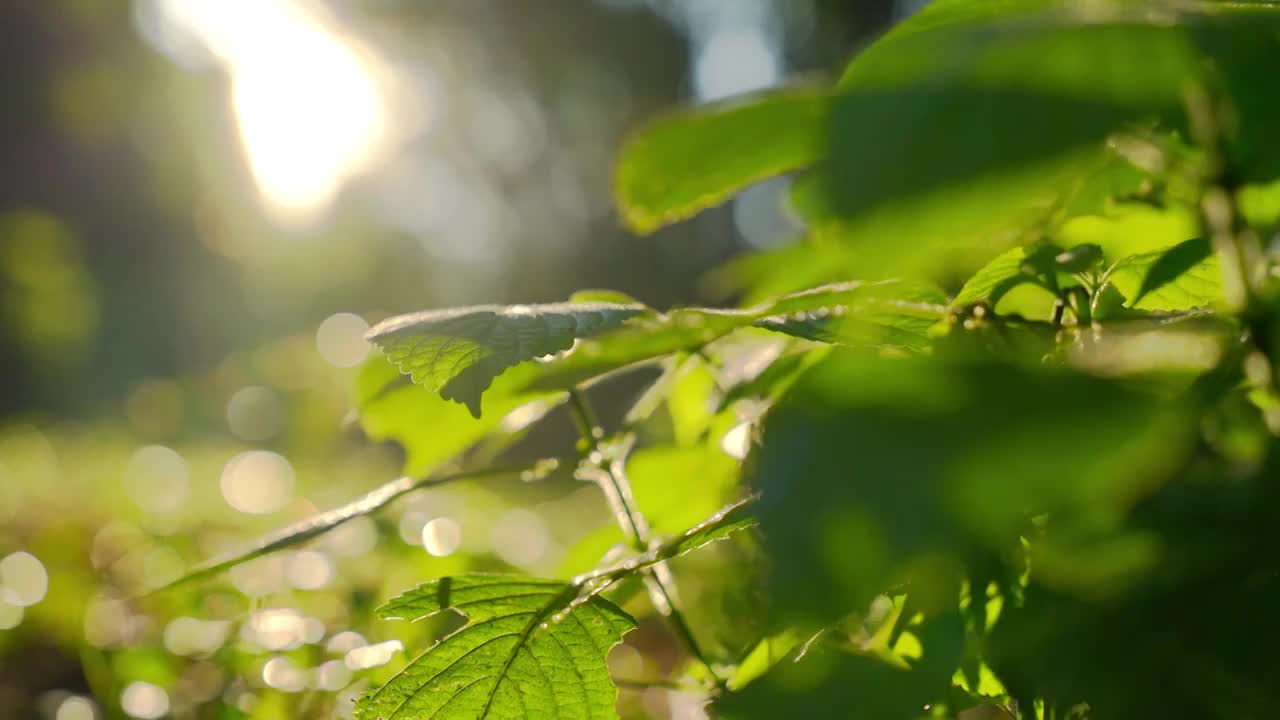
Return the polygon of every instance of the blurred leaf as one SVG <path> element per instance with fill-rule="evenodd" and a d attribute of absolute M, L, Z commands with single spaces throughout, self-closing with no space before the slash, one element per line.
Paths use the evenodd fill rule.
<path fill-rule="evenodd" d="M 737 666 L 726 686 L 731 690 L 737 691 L 759 678 L 779 663 L 787 659 L 793 659 L 791 651 L 805 639 L 797 629 L 787 629 L 760 640 Z"/>
<path fill-rule="evenodd" d="M 876 656 L 841 652 L 826 647 L 817 647 L 802 655 L 794 653 L 790 659 L 777 664 L 765 675 L 744 688 L 722 696 L 713 703 L 718 716 L 730 719 L 797 717 L 838 717 L 874 720 L 917 720 L 926 716 L 926 706 L 945 698 L 962 653 L 964 637 L 963 622 L 953 613 L 926 623 L 916 630 L 924 654 L 901 667 Z"/>
<path fill-rule="evenodd" d="M 1273 610 L 1280 596 L 1275 560 L 1278 539 L 1272 517 L 1274 462 L 1253 476 L 1228 483 L 1213 470 L 1179 480 L 1145 503 L 1128 520 L 1130 537 L 1144 537 L 1161 550 L 1159 566 L 1120 591 L 1081 593 L 1077 586 L 1063 585 L 1058 563 L 1032 561 L 1033 575 L 1020 603 L 1005 607 L 988 640 L 989 660 L 1002 682 L 1021 703 L 1034 696 L 1061 710 L 1083 702 L 1090 706 L 1089 718 L 1151 720 L 1174 717 L 1217 718 L 1267 717 L 1280 700 L 1273 679 L 1280 670 L 1280 654 L 1273 643 L 1257 642 L 1280 631 L 1280 617 Z M 1101 543 L 1096 552 L 1075 546 L 1079 568 L 1092 572 L 1093 563 L 1114 563 L 1119 550 L 1111 543 Z M 1051 523 L 1041 544 L 1047 544 L 1057 536 Z"/>
<path fill-rule="evenodd" d="M 826 92 L 794 88 L 741 101 L 699 108 L 662 118 L 632 134 L 619 151 L 615 176 L 615 191 L 619 208 L 629 228 L 645 234 L 720 203 L 734 193 L 755 182 L 812 164 L 821 154 L 829 98 Z"/>
<path fill-rule="evenodd" d="M 1125 306 L 1134 309 L 1156 311 L 1178 311 L 1215 305 L 1222 300 L 1221 275 L 1217 257 L 1206 239 L 1192 239 L 1164 250 L 1132 256 L 1120 261 L 1107 272 L 1107 281 L 1121 292 L 1126 298 Z"/>
<path fill-rule="evenodd" d="M 1090 718 L 1123 717 L 1127 720 L 1163 720 L 1167 717 L 1268 717 L 1280 699 L 1273 680 L 1280 669 L 1280 656 L 1273 644 L 1257 641 L 1280 631 L 1273 608 L 1280 595 L 1274 575 L 1260 575 L 1256 561 L 1230 567 L 1240 574 L 1217 573 L 1173 584 L 1161 583 L 1123 598 L 1087 598 L 1032 583 L 1025 593 L 1025 602 L 1002 615 L 988 641 L 993 667 L 1011 693 L 1020 698 L 1040 697 L 1061 710 L 1087 702 Z M 1250 584 L 1241 576 L 1258 578 Z M 1203 541 L 1222 544 L 1207 536 Z"/>
<path fill-rule="evenodd" d="M 1236 202 L 1242 215 L 1254 229 L 1261 231 L 1274 231 L 1280 224 L 1280 180 L 1274 182 L 1243 187 L 1237 195 Z"/>
<path fill-rule="evenodd" d="M 1197 72 L 1195 53 L 1183 32 L 1143 21 L 1093 22 L 1066 11 L 979 23 L 968 22 L 984 13 L 965 14 L 965 21 L 891 34 L 850 65 L 833 106 L 831 152 L 815 183 L 825 199 L 810 200 L 809 217 L 819 238 L 855 247 L 861 268 L 934 269 L 964 256 L 1017 243 L 1022 233 L 1048 220 L 1107 159 L 1102 141 L 1115 130 L 1147 118 L 1168 118 L 1180 123 L 1184 83 Z M 899 252 L 905 243 L 914 251 Z"/>
<path fill-rule="evenodd" d="M 480 416 L 480 397 L 497 375 L 518 363 L 569 349 L 575 339 L 589 337 L 616 327 L 628 319 L 648 312 L 644 306 L 597 303 L 564 303 L 532 306 L 478 306 L 401 315 L 381 322 L 369 331 L 367 337 L 384 351 L 391 362 L 416 382 L 448 399 L 465 404 L 475 418 Z"/>
<path fill-rule="evenodd" d="M 712 410 L 717 390 L 717 373 L 700 357 L 695 355 L 685 361 L 674 376 L 666 397 L 666 406 L 671 424 L 674 443 L 677 447 L 687 447 L 697 444 L 716 420 Z"/>
<path fill-rule="evenodd" d="M 437 643 L 384 685 L 363 697 L 356 706 L 356 718 L 390 720 L 430 717 L 447 718 L 614 718 L 617 693 L 606 666 L 607 653 L 636 623 L 630 616 L 600 596 L 569 606 L 578 595 L 578 587 L 560 582 L 517 576 L 477 574 L 433 580 L 390 601 L 377 611 L 382 618 L 420 620 L 451 609 L 463 614 L 469 623 Z"/>
<path fill-rule="evenodd" d="M 1220 365 L 1231 349 L 1240 344 L 1240 325 L 1232 318 L 1200 310 L 1172 313 L 1123 312 L 1105 319 L 1091 329 L 1089 342 L 1074 346 L 1069 356 L 1072 365 L 1096 374 L 1113 377 L 1140 378 L 1151 390 L 1173 393 L 1185 390 L 1198 378 Z"/>
<path fill-rule="evenodd" d="M 1150 172 L 1137 166 L 1117 148 L 1138 142 L 1122 137 L 1113 137 L 1107 143 L 1104 158 L 1097 168 L 1079 181 L 1062 202 L 1062 213 L 1066 218 L 1103 213 L 1115 201 L 1137 194 L 1151 183 Z"/>
<path fill-rule="evenodd" d="M 1027 249 L 1016 246 L 996 257 L 966 281 L 952 304 L 959 306 L 971 305 L 980 301 L 986 301 L 994 306 L 1010 290 L 1018 285 L 1025 283 L 1039 284 L 1043 282 L 1037 273 L 1029 271 Z"/>
<path fill-rule="evenodd" d="M 1163 250 L 1198 234 L 1199 230 L 1197 210 L 1192 206 L 1176 203 L 1163 208 L 1137 203 L 1118 203 L 1109 208 L 1102 214 L 1076 217 L 1063 223 L 1055 234 L 1058 243 L 1066 247 L 1087 242 L 1101 247 L 1105 256 L 1112 261 L 1139 254 Z"/>
<path fill-rule="evenodd" d="M 1098 520 L 1120 511 L 1161 481 L 1169 466 L 1184 454 L 1189 427 L 1178 408 L 1120 385 L 1070 372 L 997 366 L 952 365 L 940 359 L 877 361 L 837 351 L 803 378 L 765 420 L 762 446 L 747 460 L 753 483 L 763 494 L 758 511 L 767 549 L 787 561 L 777 564 L 771 586 L 783 609 L 830 619 L 861 607 L 894 584 L 942 577 L 972 552 L 1010 553 L 1033 515 L 1054 512 Z"/>
<path fill-rule="evenodd" d="M 737 401 L 749 398 L 761 399 L 771 404 L 781 397 L 802 374 L 825 356 L 827 349 L 818 347 L 786 352 L 781 355 L 755 377 L 748 381 L 734 386 L 725 395 L 720 405 L 721 409 L 730 407 Z"/>
<path fill-rule="evenodd" d="M 1275 60 L 1280 51 L 1280 8 L 1275 3 L 1255 2 L 1200 2 L 1205 15 L 1190 28 L 1199 48 L 1211 62 L 1211 88 L 1222 94 L 1227 110 L 1216 109 L 1217 127 L 1232 174 L 1243 182 L 1264 182 L 1276 179 L 1280 172 L 1280 149 L 1274 141 L 1274 129 L 1280 122 L 1280 100 L 1276 93 L 1268 91 L 1276 68 Z"/>

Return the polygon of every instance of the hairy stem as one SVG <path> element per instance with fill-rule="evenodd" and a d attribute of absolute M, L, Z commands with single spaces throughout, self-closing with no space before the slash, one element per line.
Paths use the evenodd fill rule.
<path fill-rule="evenodd" d="M 643 553 L 651 551 L 648 523 L 636 507 L 630 483 L 625 471 L 625 463 L 634 440 L 624 443 L 617 457 L 607 460 L 607 468 L 595 467 L 583 475 L 597 483 L 610 505 L 621 529 L 636 552 Z M 724 683 L 697 641 L 687 620 L 677 606 L 674 579 L 664 561 L 659 561 L 644 570 L 644 581 L 654 608 L 669 621 L 673 630 L 691 653 L 704 667 L 718 687 L 724 687 Z M 580 447 L 585 459 L 597 452 L 604 432 L 585 395 L 576 387 L 569 393 L 569 406 L 580 436 Z"/>

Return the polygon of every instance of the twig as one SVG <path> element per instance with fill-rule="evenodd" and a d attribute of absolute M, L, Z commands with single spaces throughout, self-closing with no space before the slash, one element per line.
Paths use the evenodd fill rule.
<path fill-rule="evenodd" d="M 634 435 L 630 437 L 620 449 L 619 456 L 608 460 L 608 469 L 596 467 L 583 475 L 597 483 L 611 506 L 618 524 L 636 552 L 647 553 L 651 551 L 648 524 L 637 508 L 629 481 L 625 472 L 625 462 L 634 442 Z M 676 604 L 673 579 L 663 560 L 659 558 L 644 569 L 644 580 L 655 609 L 670 621 L 672 628 L 691 653 L 704 667 L 718 687 L 725 688 L 725 682 L 719 675 L 697 641 L 687 620 Z M 569 392 L 570 408 L 581 437 L 584 457 L 599 451 L 599 445 L 604 433 L 585 395 L 576 388 Z"/>
<path fill-rule="evenodd" d="M 308 540 L 325 533 L 353 519 L 373 513 L 400 497 L 416 490 L 464 480 L 523 473 L 537 468 L 521 467 L 499 467 L 457 472 L 423 478 L 402 477 L 384 484 L 355 501 L 271 532 L 244 547 L 210 559 L 197 565 L 189 572 L 175 581 L 143 592 L 142 596 L 154 594 L 212 576 L 235 566 L 273 552 Z"/>

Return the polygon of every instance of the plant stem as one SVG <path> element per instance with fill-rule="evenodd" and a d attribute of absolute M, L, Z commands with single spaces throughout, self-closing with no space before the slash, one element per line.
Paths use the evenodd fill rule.
<path fill-rule="evenodd" d="M 648 523 L 636 507 L 629 480 L 625 472 L 625 463 L 634 441 L 625 444 L 617 457 L 608 459 L 608 468 L 595 468 L 589 475 L 601 489 L 612 508 L 616 521 L 636 552 L 643 553 L 651 550 Z M 718 687 L 724 688 L 724 680 L 720 677 L 697 641 L 687 620 L 675 603 L 674 580 L 665 563 L 661 561 L 644 570 L 644 581 L 655 609 L 670 622 L 673 630 L 690 652 L 704 667 Z M 580 451 L 586 459 L 597 451 L 604 432 L 584 393 L 575 387 L 569 393 L 569 406 L 580 436 Z"/>
<path fill-rule="evenodd" d="M 527 471 L 537 471 L 538 465 L 511 467 L 495 467 L 427 476 L 423 478 L 402 477 L 384 484 L 347 504 L 268 533 L 243 548 L 210 559 L 196 566 L 184 576 L 166 585 L 146 591 L 142 595 L 149 595 L 206 578 L 240 564 L 287 547 L 298 544 L 325 533 L 355 518 L 373 513 L 398 498 L 413 491 L 459 481 L 506 475 L 517 475 Z"/>
<path fill-rule="evenodd" d="M 691 692 L 696 692 L 705 689 L 694 685 L 687 685 L 672 681 L 666 680 L 643 680 L 620 678 L 614 678 L 614 684 L 619 687 L 638 690 L 643 690 L 653 688 L 658 688 L 676 691 Z"/>

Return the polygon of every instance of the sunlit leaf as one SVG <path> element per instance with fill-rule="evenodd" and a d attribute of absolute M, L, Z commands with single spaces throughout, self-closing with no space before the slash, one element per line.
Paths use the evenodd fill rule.
<path fill-rule="evenodd" d="M 449 399 L 464 401 L 475 417 L 479 417 L 481 396 L 495 377 L 514 364 L 572 348 L 572 352 L 543 362 L 501 385 L 512 398 L 531 398 L 547 392 L 567 390 L 610 372 L 683 351 L 694 351 L 741 328 L 756 326 L 784 332 L 794 329 L 785 321 L 812 316 L 840 319 L 832 340 L 851 345 L 919 347 L 925 341 L 924 330 L 945 313 L 938 293 L 909 284 L 889 281 L 878 283 L 841 283 L 783 296 L 747 309 L 679 308 L 659 314 L 641 306 L 581 304 L 572 303 L 510 308 L 481 307 L 423 313 L 390 319 L 370 330 L 370 338 L 385 349 L 390 360 L 417 382 Z M 377 382 L 386 380 L 378 371 L 368 371 L 371 379 L 361 396 L 380 400 Z M 421 410 L 410 406 L 406 411 L 415 414 Z"/>
<path fill-rule="evenodd" d="M 552 406 L 564 400 L 564 393 L 528 391 L 524 387 L 537 372 L 537 364 L 516 367 L 498 377 L 483 398 L 483 415 L 475 419 L 467 409 L 413 382 L 409 376 L 403 375 L 379 353 L 374 353 L 361 368 L 356 379 L 355 404 L 360 425 L 369 438 L 379 441 L 389 440 L 399 443 L 406 452 L 404 474 L 418 477 L 423 476 L 456 457 L 483 439 L 503 430 L 503 420 L 512 412 L 533 403 L 544 403 Z"/>
<path fill-rule="evenodd" d="M 648 312 L 644 306 L 597 303 L 565 303 L 533 306 L 479 306 L 401 315 L 384 321 L 369 331 L 367 338 L 384 350 L 389 360 L 416 382 L 448 399 L 463 403 L 476 418 L 480 416 L 480 396 L 500 373 L 518 363 L 569 349 L 576 339 L 590 337 L 616 327 L 628 319 Z"/>
<path fill-rule="evenodd" d="M 582 303 L 586 304 L 597 303 L 602 303 L 620 305 L 642 305 L 639 301 L 623 292 L 606 289 L 585 289 L 574 292 L 569 298 L 569 303 Z"/>
<path fill-rule="evenodd" d="M 1140 310 L 1175 311 L 1212 306 L 1222 301 L 1221 272 L 1217 258 L 1210 243 L 1203 239 L 1193 239 L 1164 250 L 1132 256 L 1117 263 L 1107 274 L 1108 281 L 1126 297 L 1125 306 Z"/>
<path fill-rule="evenodd" d="M 761 639 L 736 667 L 727 684 L 729 690 L 739 690 L 763 675 L 776 665 L 784 660 L 793 659 L 791 651 L 804 640 L 802 633 L 794 629 L 787 629 Z"/>
<path fill-rule="evenodd" d="M 477 574 L 433 580 L 389 602 L 377 611 L 382 618 L 420 620 L 452 609 L 464 615 L 468 623 L 436 644 L 384 685 L 364 696 L 355 707 L 358 720 L 411 720 L 421 718 L 616 718 L 616 691 L 606 665 L 607 653 L 636 623 L 628 614 L 599 596 L 569 606 L 578 596 L 578 588 L 567 583 L 519 576 Z"/>
<path fill-rule="evenodd" d="M 945 313 L 946 296 L 934 288 L 895 281 L 878 283 L 850 283 L 833 285 L 783 297 L 769 309 L 770 316 L 756 322 L 756 326 L 806 339 L 855 347 L 896 348 L 919 351 L 929 346 L 929 330 Z"/>
<path fill-rule="evenodd" d="M 735 720 L 764 719 L 783 717 L 828 717 L 835 713 L 842 717 L 882 720 L 917 720 L 925 715 L 925 707 L 944 698 L 950 685 L 950 679 L 959 663 L 963 646 L 963 625 L 954 613 L 928 623 L 918 630 L 922 656 L 907 661 L 905 668 L 874 655 L 843 652 L 821 645 L 802 653 L 796 651 L 753 682 L 716 700 L 714 706 L 717 716 Z"/>
<path fill-rule="evenodd" d="M 996 257 L 966 281 L 954 300 L 955 304 L 959 306 L 969 305 L 981 301 L 986 301 L 994 305 L 1010 290 L 1019 285 L 1026 283 L 1038 284 L 1042 282 L 1040 278 L 1028 264 L 1028 253 L 1026 248 L 1016 246 Z"/>
<path fill-rule="evenodd" d="M 715 205 L 748 185 L 774 175 L 806 166 L 817 160 L 824 146 L 825 123 L 829 98 L 825 91 L 791 89 L 741 101 L 691 110 L 661 118 L 632 134 L 621 148 L 615 174 L 615 193 L 623 218 L 634 231 L 647 233 Z"/>
<path fill-rule="evenodd" d="M 1198 234 L 1198 213 L 1193 204 L 1171 203 L 1161 207 L 1135 202 L 1115 203 L 1101 214 L 1080 216 L 1064 222 L 1056 232 L 1057 242 L 1065 247 L 1087 242 L 1099 246 L 1111 262 L 1135 255 L 1164 250 Z"/>
<path fill-rule="evenodd" d="M 1090 244 L 1079 245 L 1065 250 L 1053 244 L 1042 244 L 1029 248 L 1015 247 L 998 256 L 972 276 L 964 285 L 953 302 L 958 307 L 986 301 L 994 308 L 1009 294 L 1025 285 L 1032 285 L 1047 291 L 1051 296 L 1058 295 L 1065 277 L 1090 270 L 1102 261 L 1102 251 L 1098 246 Z"/>
<path fill-rule="evenodd" d="M 935 270 L 940 267 L 962 267 L 974 257 L 1034 238 L 1023 236 L 1049 221 L 1108 157 L 1103 142 L 1111 133 L 1137 121 L 1154 118 L 1180 124 L 1184 84 L 1198 69 L 1192 44 L 1181 32 L 1136 18 L 1109 23 L 1058 10 L 1053 12 L 1030 14 L 1012 21 L 991 4 L 984 13 L 889 34 L 850 65 L 833 106 L 831 151 L 814 183 L 825 197 L 808 205 L 812 229 L 824 241 L 849 245 L 860 268 Z"/>

